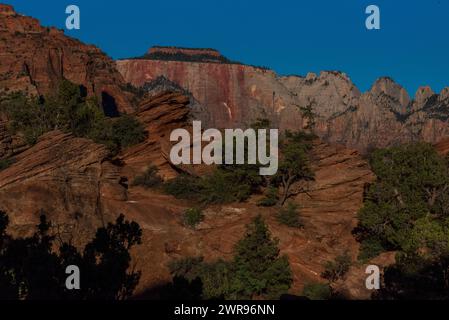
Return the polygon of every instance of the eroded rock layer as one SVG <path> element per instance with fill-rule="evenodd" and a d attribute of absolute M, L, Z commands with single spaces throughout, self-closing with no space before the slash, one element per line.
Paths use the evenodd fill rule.
<path fill-rule="evenodd" d="M 281 77 L 269 70 L 239 64 L 202 61 L 182 61 L 148 59 L 143 58 L 117 61 L 117 67 L 125 80 L 137 86 L 144 86 L 162 76 L 187 90 L 203 109 L 203 114 L 196 116 L 210 127 L 227 128 L 246 126 L 258 118 L 269 118 L 273 125 L 285 129 L 301 129 L 308 123 L 303 118 L 300 107 L 310 107 L 315 115 L 316 121 L 316 133 L 327 142 L 343 144 L 363 152 L 373 149 L 410 141 L 421 140 L 434 143 L 449 135 L 449 88 L 444 88 L 440 94 L 436 94 L 428 87 L 419 88 L 413 100 L 400 85 L 387 77 L 378 79 L 368 92 L 361 93 L 343 72 L 324 71 L 319 75 L 311 73 L 304 77 L 296 76 Z"/>
<path fill-rule="evenodd" d="M 37 19 L 17 14 L 11 6 L 1 5 L 0 10 L 0 92 L 23 91 L 31 95 L 45 95 L 52 91 L 63 77 L 75 83 L 83 85 L 88 94 L 95 95 L 109 108 L 115 108 L 123 112 L 132 112 L 132 94 L 124 90 L 124 82 L 122 76 L 117 72 L 114 62 L 97 47 L 90 45 L 86 45 L 77 40 L 64 35 L 63 31 L 55 28 L 41 26 Z"/>

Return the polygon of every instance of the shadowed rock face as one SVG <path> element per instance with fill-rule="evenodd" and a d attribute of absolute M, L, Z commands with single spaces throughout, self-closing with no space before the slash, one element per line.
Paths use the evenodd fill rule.
<path fill-rule="evenodd" d="M 42 136 L 37 144 L 16 156 L 14 164 L 7 169 L 0 172 L 0 197 L 1 209 L 9 213 L 11 220 L 11 228 L 20 235 L 30 232 L 37 223 L 41 212 L 45 212 L 56 225 L 61 236 L 70 235 L 78 244 L 90 238 L 95 229 L 108 219 L 103 214 L 102 203 L 105 199 L 112 198 L 126 201 L 126 191 L 119 183 L 120 177 L 118 168 L 106 159 L 108 152 L 104 146 L 98 145 L 87 139 L 77 138 L 69 134 L 54 131 Z"/>
<path fill-rule="evenodd" d="M 203 115 L 195 116 L 207 123 L 208 127 L 228 128 L 246 126 L 261 117 L 269 118 L 274 126 L 278 126 L 282 129 L 300 129 L 304 127 L 305 122 L 298 107 L 311 107 L 316 116 L 316 133 L 327 142 L 340 143 L 363 152 L 376 148 L 417 140 L 422 140 L 433 143 L 449 135 L 448 125 L 449 111 L 448 87 L 439 94 L 435 94 L 429 87 L 423 87 L 418 90 L 414 99 L 410 98 L 406 90 L 389 78 L 379 78 L 368 92 L 362 94 L 343 72 L 323 72 L 319 75 L 311 73 L 304 77 L 295 76 L 279 77 L 272 71 L 236 64 L 135 59 L 117 61 L 117 67 L 125 80 L 137 86 L 141 86 L 162 76 L 186 89 L 204 110 Z"/>
<path fill-rule="evenodd" d="M 45 95 L 52 91 L 63 77 L 73 82 L 84 86 L 88 94 L 95 95 L 101 99 L 103 93 L 114 98 L 120 112 L 133 112 L 131 104 L 132 95 L 122 89 L 124 83 L 122 78 L 115 68 L 114 62 L 96 47 L 83 44 L 77 40 L 67 37 L 61 30 L 41 26 L 38 20 L 15 13 L 13 7 L 2 5 L 0 9 L 0 93 L 6 91 L 24 91 L 31 95 Z"/>

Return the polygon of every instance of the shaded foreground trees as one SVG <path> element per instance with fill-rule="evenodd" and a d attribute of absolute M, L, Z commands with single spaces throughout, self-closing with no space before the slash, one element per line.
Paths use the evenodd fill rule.
<path fill-rule="evenodd" d="M 382 288 L 373 297 L 380 299 L 449 299 L 449 165 L 448 158 L 439 155 L 431 145 L 423 143 L 414 143 L 375 151 L 371 158 L 371 166 L 377 177 L 376 181 L 370 186 L 365 197 L 364 206 L 359 213 L 359 225 L 353 232 L 361 243 L 361 259 L 366 260 L 385 251 L 396 251 L 396 263 L 385 270 Z"/>
<path fill-rule="evenodd" d="M 288 291 L 292 283 L 292 275 L 287 256 L 281 256 L 278 247 L 278 240 L 272 238 L 267 226 L 259 215 L 247 228 L 245 235 L 235 246 L 233 260 L 229 261 L 220 260 L 213 263 L 205 263 L 202 258 L 190 258 L 174 261 L 170 266 L 174 281 L 163 292 L 163 298 L 181 298 L 178 293 L 183 292 L 184 298 L 199 299 L 231 299 L 278 298 Z"/>
<path fill-rule="evenodd" d="M 141 243 L 142 231 L 137 223 L 125 221 L 123 214 L 119 216 L 115 222 L 98 229 L 93 240 L 86 245 L 84 250 L 80 251 L 69 243 L 56 244 L 54 236 L 50 235 L 51 225 L 43 214 L 40 218 L 40 222 L 33 236 L 25 238 L 14 238 L 6 233 L 9 222 L 6 212 L 0 212 L 0 299 L 40 300 L 45 299 L 97 299 L 120 300 L 130 298 L 140 278 L 140 273 L 133 270 L 129 271 L 131 259 L 129 251 L 133 246 Z M 81 290 L 67 290 L 65 281 L 68 276 L 65 271 L 68 265 L 75 265 L 80 268 L 81 278 Z"/>

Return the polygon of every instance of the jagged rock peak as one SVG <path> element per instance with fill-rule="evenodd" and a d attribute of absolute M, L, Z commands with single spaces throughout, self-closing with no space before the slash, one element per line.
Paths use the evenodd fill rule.
<path fill-rule="evenodd" d="M 415 95 L 415 101 L 419 104 L 421 104 L 425 102 L 432 96 L 435 94 L 431 87 L 427 86 L 421 86 L 423 87 L 419 87 Z"/>
<path fill-rule="evenodd" d="M 440 100 L 444 100 L 449 99 L 449 87 L 446 87 L 442 89 L 439 95 Z"/>
<path fill-rule="evenodd" d="M 400 85 L 395 82 L 392 78 L 388 77 L 381 77 L 375 82 L 371 88 L 370 93 L 377 96 L 384 94 L 396 100 L 403 106 L 407 106 L 410 102 L 410 97 L 407 91 Z"/>
<path fill-rule="evenodd" d="M 0 3 L 0 15 L 8 16 L 15 15 L 16 13 L 12 5 L 4 4 Z"/>

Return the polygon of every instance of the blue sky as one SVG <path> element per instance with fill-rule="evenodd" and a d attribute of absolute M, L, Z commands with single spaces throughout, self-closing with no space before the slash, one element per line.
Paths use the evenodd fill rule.
<path fill-rule="evenodd" d="M 188 47 L 209 47 L 218 49 L 228 58 L 250 64 L 268 66 L 280 74 L 303 74 L 325 70 L 340 70 L 346 72 L 362 91 L 366 91 L 379 76 L 390 76 L 403 86 L 413 95 L 420 85 L 429 85 L 437 92 L 449 84 L 449 0 L 343 0 L 339 1 L 327 0 L 278 0 L 274 1 L 256 0 L 128 0 L 124 1 L 110 0 L 73 0 L 69 1 L 53 0 L 0 0 L 13 5 L 18 12 L 36 17 L 44 24 L 65 28 L 65 7 L 71 4 L 79 5 L 81 12 L 81 30 L 66 32 L 70 35 L 97 46 L 115 59 L 142 55 L 152 45 L 170 45 Z M 369 31 L 365 28 L 365 8 L 371 4 L 379 5 L 381 12 L 381 30 Z"/>

